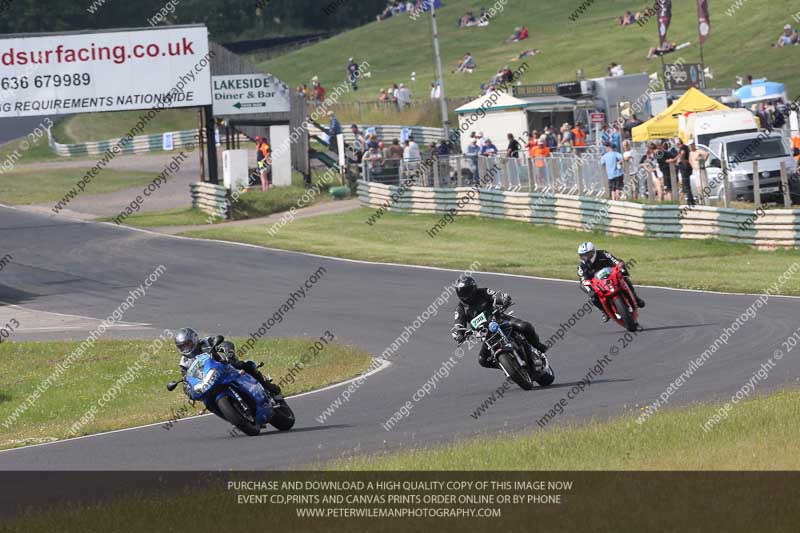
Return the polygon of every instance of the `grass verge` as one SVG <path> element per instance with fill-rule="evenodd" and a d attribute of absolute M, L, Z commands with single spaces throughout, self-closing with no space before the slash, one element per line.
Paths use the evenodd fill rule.
<path fill-rule="evenodd" d="M 124 220 L 124 225 L 143 228 L 152 227 L 193 225 L 202 225 L 207 224 L 209 215 L 199 209 L 191 208 L 179 208 L 162 211 L 135 213 Z M 102 217 L 95 219 L 99 221 L 112 222 L 114 217 Z"/>
<path fill-rule="evenodd" d="M 59 122 L 53 129 L 54 138 L 59 142 L 64 144 L 117 139 L 126 135 L 128 131 L 136 125 L 142 112 L 138 111 L 119 111 L 121 112 L 89 113 L 73 115 Z M 197 128 L 198 124 L 197 112 L 191 109 L 164 109 L 156 117 L 146 124 L 143 130 L 139 135 L 147 135 L 164 132 L 188 130 Z"/>
<path fill-rule="evenodd" d="M 98 342 L 79 359 L 80 364 L 70 368 L 26 411 L 6 428 L 10 415 L 25 401 L 35 388 L 52 374 L 54 367 L 78 346 L 80 342 L 16 342 L 0 344 L 0 360 L 4 361 L 4 370 L 0 375 L 0 448 L 9 448 L 67 438 L 71 435 L 70 428 L 108 392 L 149 347 L 153 341 L 105 340 Z M 82 427 L 78 436 L 169 420 L 177 410 L 186 417 L 199 413 L 202 408 L 200 404 L 188 411 L 179 411 L 187 402 L 183 393 L 166 391 L 165 384 L 179 375 L 177 354 L 172 343 L 164 343 L 134 376 L 111 401 L 98 408 L 94 419 Z M 369 354 L 349 346 L 330 344 L 313 358 L 283 391 L 289 395 L 321 387 L 356 375 L 367 367 L 371 359 Z M 270 339 L 257 342 L 247 357 L 265 363 L 264 371 L 278 381 L 309 349 L 316 339 Z"/>
<path fill-rule="evenodd" d="M 371 227 L 365 223 L 372 210 L 360 209 L 346 213 L 297 219 L 271 237 L 262 226 L 227 228 L 212 228 L 187 232 L 190 236 L 227 240 L 354 259 L 434 266 L 457 269 L 467 268 L 475 259 L 481 262 L 481 270 L 576 280 L 577 247 L 580 242 L 588 240 L 624 259 L 638 261 L 631 273 L 635 282 L 641 284 L 731 292 L 761 292 L 764 288 L 764 280 L 774 280 L 795 262 L 800 261 L 800 250 L 760 251 L 746 245 L 727 243 L 715 240 L 658 239 L 584 232 L 522 222 L 465 216 L 460 216 L 432 239 L 426 232 L 440 219 L 439 215 L 386 214 Z M 783 294 L 800 295 L 800 279 L 793 277 L 782 288 Z"/>
<path fill-rule="evenodd" d="M 721 406 L 712 404 L 701 404 L 679 409 L 660 411 L 640 425 L 634 416 L 629 415 L 604 422 L 593 421 L 582 425 L 567 425 L 541 432 L 531 432 L 508 436 L 474 438 L 437 448 L 406 451 L 395 454 L 337 461 L 329 468 L 337 470 L 454 470 L 463 471 L 486 470 L 551 470 L 564 471 L 587 470 L 800 470 L 800 456 L 785 451 L 795 447 L 800 435 L 800 391 L 782 391 L 773 395 L 758 397 L 736 405 L 727 418 L 705 433 L 702 426 Z"/>
<path fill-rule="evenodd" d="M 3 174 L 4 179 L 0 180 L 0 197 L 3 202 L 14 204 L 33 204 L 59 201 L 85 174 L 91 166 L 75 168 L 27 168 Z M 101 176 L 91 182 L 86 188 L 83 194 L 96 194 L 112 192 L 132 187 L 144 186 L 156 177 L 155 173 L 123 171 L 104 169 Z"/>

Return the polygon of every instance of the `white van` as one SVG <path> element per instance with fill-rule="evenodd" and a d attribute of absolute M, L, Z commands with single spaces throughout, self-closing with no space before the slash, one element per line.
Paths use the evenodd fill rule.
<path fill-rule="evenodd" d="M 697 148 L 711 153 L 706 163 L 706 171 L 711 199 L 721 199 L 723 176 L 721 161 L 727 161 L 729 182 L 731 186 L 732 198 L 737 200 L 754 201 L 753 185 L 753 161 L 758 161 L 759 181 L 762 201 L 766 201 L 771 197 L 780 203 L 782 196 L 780 169 L 781 163 L 785 163 L 790 187 L 790 192 L 794 202 L 800 198 L 800 189 L 796 178 L 797 166 L 791 150 L 789 140 L 776 133 L 761 132 L 722 136 L 712 139 L 709 146 L 697 142 Z M 691 177 L 693 191 L 702 192 L 699 175 L 696 170 Z"/>
<path fill-rule="evenodd" d="M 758 132 L 759 126 L 756 118 L 748 109 L 732 109 L 726 110 L 693 113 L 687 117 L 679 116 L 679 130 L 682 140 L 687 143 L 689 139 L 694 139 L 699 144 L 710 146 L 711 141 L 717 137 L 736 134 Z"/>

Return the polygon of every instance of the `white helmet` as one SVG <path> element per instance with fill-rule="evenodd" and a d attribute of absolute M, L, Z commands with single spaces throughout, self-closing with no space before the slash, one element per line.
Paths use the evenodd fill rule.
<path fill-rule="evenodd" d="M 596 249 L 594 243 L 587 241 L 580 244 L 578 248 L 578 254 L 581 260 L 593 264 L 595 260 L 596 256 Z"/>

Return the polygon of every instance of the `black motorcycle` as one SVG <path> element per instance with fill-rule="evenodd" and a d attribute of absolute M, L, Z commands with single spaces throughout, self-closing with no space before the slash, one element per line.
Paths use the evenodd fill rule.
<path fill-rule="evenodd" d="M 545 355 L 532 347 L 520 333 L 514 330 L 511 324 L 505 318 L 505 312 L 509 307 L 495 307 L 489 317 L 485 311 L 478 315 L 469 322 L 470 328 L 467 332 L 468 336 L 473 335 L 482 341 L 490 350 L 490 357 L 508 377 L 524 390 L 532 390 L 534 381 L 541 386 L 549 386 L 554 382 L 555 374 Z"/>

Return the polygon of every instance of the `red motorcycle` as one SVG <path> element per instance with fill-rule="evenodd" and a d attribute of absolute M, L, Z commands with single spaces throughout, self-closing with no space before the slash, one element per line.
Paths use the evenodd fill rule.
<path fill-rule="evenodd" d="M 612 268 L 606 267 L 597 272 L 594 278 L 590 280 L 590 285 L 598 297 L 606 314 L 622 327 L 632 332 L 639 330 L 638 317 L 638 307 L 634 295 L 622 274 L 622 269 L 624 265 L 620 263 Z"/>

